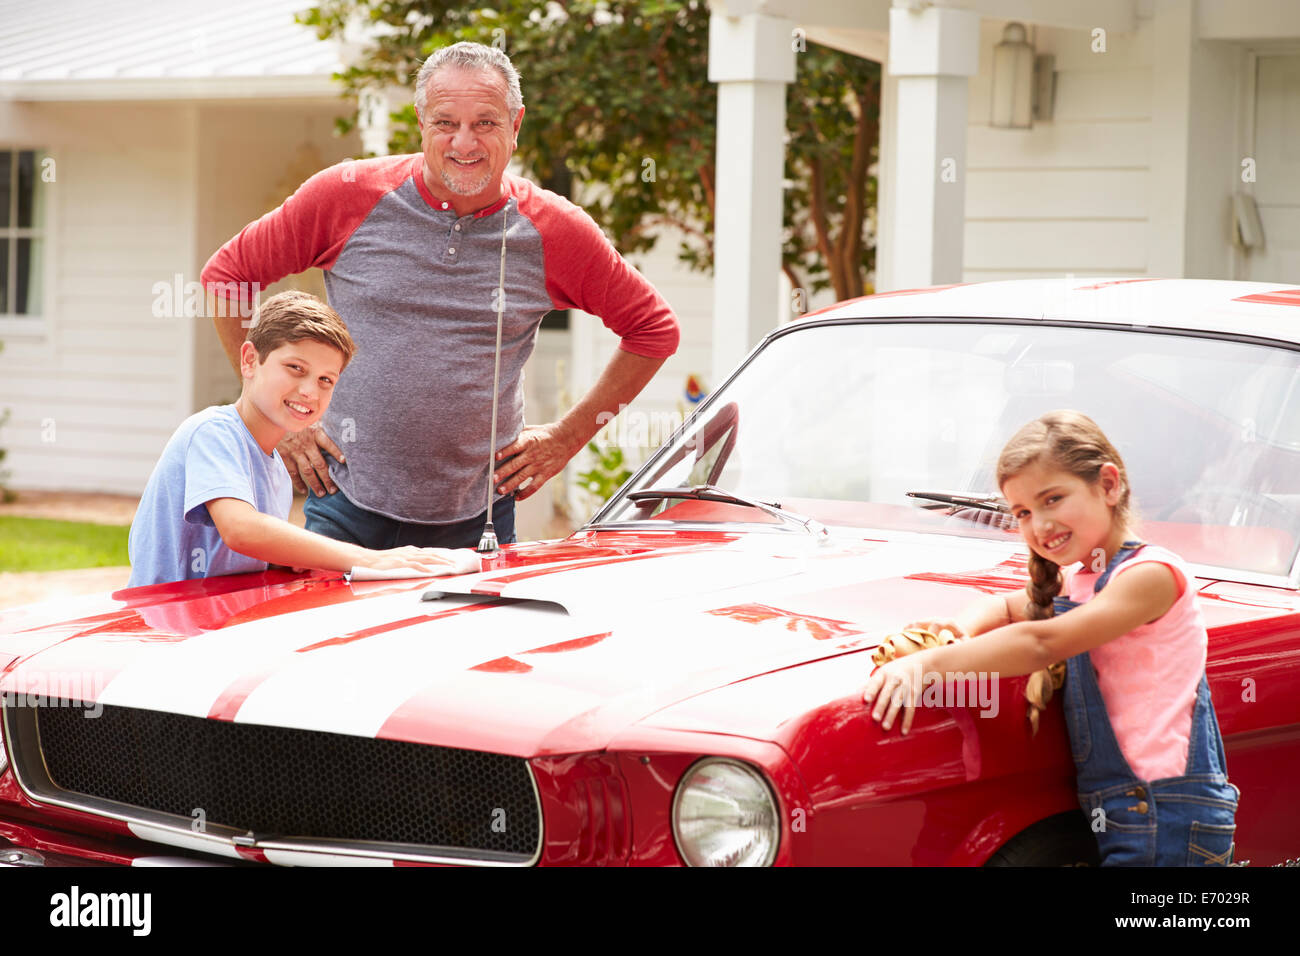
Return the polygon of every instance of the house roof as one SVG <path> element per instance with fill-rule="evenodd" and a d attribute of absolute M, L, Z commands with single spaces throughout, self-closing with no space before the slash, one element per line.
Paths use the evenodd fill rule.
<path fill-rule="evenodd" d="M 317 39 L 314 29 L 294 22 L 294 13 L 309 8 L 313 0 L 40 0 L 0 0 L 0 99 L 33 100 L 241 98 L 246 97 L 336 97 L 339 92 L 330 75 L 342 68 L 339 43 Z"/>
<path fill-rule="evenodd" d="M 1119 326 L 1179 329 L 1258 337 L 1300 344 L 1300 290 L 1296 284 L 1192 279 L 1066 277 L 1062 278 L 996 281 L 887 292 L 840 303 L 802 317 L 819 319 L 861 317 L 947 317 L 1049 319 L 1096 322 Z"/>

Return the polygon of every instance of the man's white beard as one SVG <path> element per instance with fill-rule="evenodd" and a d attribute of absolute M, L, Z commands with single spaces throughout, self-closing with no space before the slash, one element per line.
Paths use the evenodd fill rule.
<path fill-rule="evenodd" d="M 445 166 L 442 171 L 442 180 L 445 187 L 452 192 L 459 195 L 468 196 L 476 195 L 486 189 L 491 180 L 491 169 L 487 168 L 481 180 L 470 186 L 466 186 L 462 180 L 458 181 L 453 175 L 453 170 L 457 167 L 453 165 Z M 452 160 L 447 158 L 447 163 L 452 164 Z M 462 171 L 463 176 L 467 171 Z"/>

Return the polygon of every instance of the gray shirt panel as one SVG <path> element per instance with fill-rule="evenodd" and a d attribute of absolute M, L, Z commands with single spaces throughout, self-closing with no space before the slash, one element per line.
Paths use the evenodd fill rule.
<path fill-rule="evenodd" d="M 540 320 L 553 306 L 547 290 L 542 238 L 532 222 L 520 214 L 514 197 L 491 215 L 458 217 L 452 209 L 431 209 L 410 178 L 382 198 L 349 239 L 332 268 L 325 273 L 330 304 L 343 316 L 360 348 L 341 377 L 325 419 L 325 431 L 339 444 L 348 462 L 331 462 L 331 475 L 345 495 L 360 507 L 400 520 L 428 523 L 453 523 L 481 514 L 486 506 L 497 296 L 503 221 L 507 229 L 497 448 L 511 444 L 523 427 L 523 367 L 531 354 Z"/>

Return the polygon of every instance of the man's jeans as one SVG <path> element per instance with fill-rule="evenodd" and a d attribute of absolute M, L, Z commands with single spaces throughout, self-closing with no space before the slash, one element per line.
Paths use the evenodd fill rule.
<path fill-rule="evenodd" d="M 374 550 L 384 550 L 405 546 L 456 548 L 476 548 L 485 526 L 486 512 L 465 521 L 447 524 L 429 524 L 400 521 L 360 508 L 339 491 L 324 497 L 310 495 L 304 505 L 307 530 Z M 493 507 L 494 530 L 500 544 L 515 542 L 515 512 L 513 495 L 497 499 Z"/>

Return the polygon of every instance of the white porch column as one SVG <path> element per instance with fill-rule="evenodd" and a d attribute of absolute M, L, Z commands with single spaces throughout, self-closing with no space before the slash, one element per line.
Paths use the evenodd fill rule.
<path fill-rule="evenodd" d="M 411 92 L 400 87 L 370 85 L 360 91 L 358 98 L 358 120 L 357 129 L 361 142 L 363 156 L 383 156 L 388 154 L 389 110 L 409 99 Z M 345 66 L 357 65 L 376 42 L 374 27 L 361 13 L 355 11 L 350 14 L 338 44 L 340 62 Z"/>
<path fill-rule="evenodd" d="M 368 87 L 359 94 L 359 116 L 358 127 L 364 154 L 368 156 L 383 156 L 388 154 L 389 120 L 389 105 L 388 96 L 383 91 Z"/>
<path fill-rule="evenodd" d="M 969 11 L 933 6 L 918 9 L 896 5 L 890 9 L 890 39 L 888 69 L 896 88 L 888 118 L 893 128 L 882 132 L 882 142 L 892 153 L 882 167 L 892 172 L 891 181 L 881 181 L 881 193 L 889 193 L 891 247 L 882 259 L 888 271 L 877 270 L 877 291 L 958 282 L 962 279 L 967 108 L 967 78 L 978 72 L 980 15 Z"/>
<path fill-rule="evenodd" d="M 742 16 L 727 16 L 716 7 L 710 19 L 709 80 L 718 84 L 713 305 L 713 336 L 711 389 L 718 387 L 725 376 L 763 336 L 788 315 L 780 299 L 782 205 L 786 85 L 795 79 L 794 22 L 750 12 Z"/>

